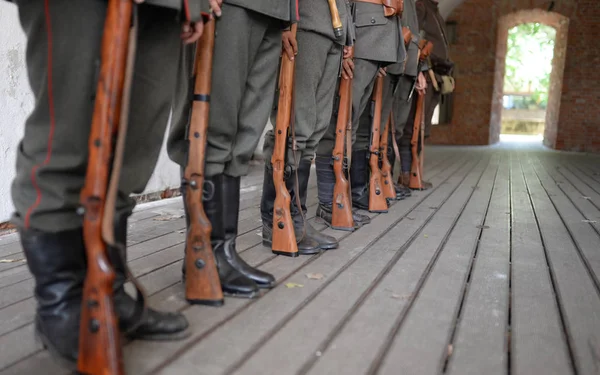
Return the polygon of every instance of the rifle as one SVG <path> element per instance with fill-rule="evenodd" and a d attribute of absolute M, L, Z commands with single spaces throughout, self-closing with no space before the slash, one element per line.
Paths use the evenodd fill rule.
<path fill-rule="evenodd" d="M 352 79 L 340 79 L 339 96 L 340 100 L 336 128 L 336 132 L 335 145 L 333 151 L 333 167 L 336 180 L 334 191 L 334 198 L 332 210 L 332 228 L 340 230 L 354 231 L 355 223 L 353 218 L 350 185 L 345 175 L 344 166 L 345 153 L 344 152 L 344 143 L 348 134 L 351 134 L 352 118 L 351 120 L 352 98 Z M 353 58 L 354 47 L 350 47 L 350 58 Z M 347 149 L 345 154 L 350 154 L 352 149 Z M 350 141 L 349 147 L 352 146 Z"/>
<path fill-rule="evenodd" d="M 279 82 L 279 97 L 277 114 L 274 135 L 275 137 L 273 155 L 271 161 L 273 169 L 273 179 L 276 192 L 276 196 L 274 204 L 273 221 L 273 230 L 272 251 L 274 254 L 295 257 L 299 256 L 293 223 L 290 211 L 291 197 L 288 191 L 284 180 L 285 168 L 285 155 L 289 130 L 291 121 L 292 93 L 294 81 L 294 77 L 295 61 L 288 58 L 286 53 L 282 53 Z M 291 32 L 295 37 L 297 30 L 297 25 L 295 22 L 291 28 Z"/>
<path fill-rule="evenodd" d="M 391 125 L 391 113 L 387 120 L 383 131 L 381 135 L 380 143 L 381 165 L 381 171 L 383 186 L 382 184 L 384 195 L 387 199 L 396 199 L 396 192 L 395 187 L 392 180 L 392 166 L 389 160 L 388 155 L 388 147 L 389 129 Z"/>
<path fill-rule="evenodd" d="M 418 94 L 413 131 L 411 142 L 411 148 L 412 160 L 409 187 L 414 190 L 423 190 L 422 177 L 422 166 L 419 157 L 418 148 L 419 140 L 422 136 L 422 132 L 421 129 L 424 128 L 424 95 L 421 93 Z"/>
<path fill-rule="evenodd" d="M 107 242 L 114 242 L 114 232 L 109 230 L 108 239 L 103 236 L 103 228 L 112 227 L 112 220 L 106 220 L 107 211 L 111 211 L 114 217 L 114 207 L 107 205 L 107 195 L 109 188 L 109 177 L 113 156 L 113 136 L 119 134 L 119 143 L 123 144 L 126 122 L 121 123 L 122 107 L 128 104 L 123 100 L 126 72 L 131 72 L 132 63 L 130 48 L 130 30 L 133 12 L 132 0 L 109 0 L 102 41 L 101 64 L 89 141 L 89 155 L 85 183 L 80 198 L 84 210 L 83 229 L 87 260 L 87 269 L 83 293 L 77 371 L 82 374 L 101 374 L 120 375 L 124 373 L 118 321 L 115 315 L 113 295 L 113 284 L 116 274 L 107 254 Z M 116 163 L 113 167 L 113 177 L 118 176 L 120 166 Z"/>
<path fill-rule="evenodd" d="M 381 187 L 382 175 L 379 166 L 379 149 L 380 137 L 381 115 L 382 104 L 383 82 L 383 77 L 377 77 L 375 83 L 372 99 L 372 126 L 370 144 L 369 150 L 370 154 L 369 161 L 370 170 L 369 197 L 369 211 L 383 213 L 388 211 L 388 207 L 385 194 Z"/>
<path fill-rule="evenodd" d="M 336 2 L 336 0 L 328 0 L 329 8 L 330 8 L 332 25 L 334 33 L 336 39 L 340 39 L 343 35 L 343 27 L 342 22 L 340 18 L 339 13 Z"/>
<path fill-rule="evenodd" d="M 185 273 L 186 299 L 189 303 L 216 306 L 222 305 L 224 301 L 222 290 L 210 238 L 212 228 L 203 208 L 203 198 L 205 155 L 209 119 L 211 80 L 215 34 L 215 20 L 209 20 L 207 16 L 204 26 L 204 30 L 196 48 L 195 75 L 195 83 L 190 122 L 188 128 L 189 151 L 187 163 L 182 181 L 182 186 L 185 190 L 185 205 L 190 221 L 187 232 L 185 255 Z"/>
<path fill-rule="evenodd" d="M 411 171 L 409 183 L 409 188 L 417 190 L 424 190 L 424 187 L 422 179 L 423 174 L 424 138 L 424 123 L 425 117 L 424 110 L 424 95 L 420 94 L 418 96 L 413 129 L 413 135 L 411 141 L 411 152 L 412 156 Z M 428 60 L 433 47 L 433 43 L 423 39 L 420 44 L 419 57 L 419 71 L 423 62 Z M 421 142 L 421 155 L 419 156 L 418 150 L 419 138 Z M 433 71 L 429 70 L 430 74 Z"/>

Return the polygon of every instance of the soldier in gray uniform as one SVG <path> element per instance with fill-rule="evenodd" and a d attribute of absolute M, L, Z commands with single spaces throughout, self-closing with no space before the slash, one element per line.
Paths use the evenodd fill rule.
<path fill-rule="evenodd" d="M 212 226 L 211 241 L 216 260 L 222 287 L 225 294 L 245 298 L 258 297 L 258 288 L 271 288 L 276 284 L 273 276 L 250 266 L 237 254 L 235 241 L 238 234 L 238 221 L 241 177 L 247 174 L 251 158 L 266 125 L 272 108 L 282 41 L 282 32 L 296 17 L 296 0 L 226 0 L 222 7 L 222 16 L 217 20 L 212 79 L 210 114 L 205 157 L 205 181 L 204 208 Z M 167 145 L 170 158 L 184 168 L 187 162 L 187 128 L 193 83 L 189 79 L 191 71 L 191 59 L 184 59 L 179 84 L 179 94 L 175 97 L 173 122 Z"/>
<path fill-rule="evenodd" d="M 317 145 L 323 136 L 329 124 L 333 107 L 336 83 L 343 55 L 343 46 L 352 44 L 354 29 L 350 15 L 350 3 L 346 0 L 337 0 L 336 4 L 343 26 L 342 34 L 338 39 L 334 34 L 328 1 L 323 0 L 300 0 L 299 8 L 300 16 L 296 40 L 291 39 L 291 43 L 287 43 L 289 36 L 284 35 L 284 47 L 290 51 L 290 57 L 295 57 L 295 72 L 294 103 L 296 156 L 291 157 L 294 150 L 288 148 L 289 172 L 297 169 L 298 181 L 298 192 L 296 192 L 294 173 L 290 173 L 285 183 L 292 197 L 291 211 L 294 222 L 299 254 L 313 254 L 322 250 L 337 248 L 339 242 L 333 237 L 325 235 L 316 230 L 305 220 L 307 192 L 312 162 Z M 261 207 L 261 214 L 263 222 L 263 243 L 271 247 L 274 203 L 276 193 L 273 181 L 273 172 L 270 163 L 274 145 L 274 135 L 272 129 L 265 134 L 264 155 L 266 160 Z M 300 197 L 302 213 L 296 206 L 296 194 Z M 276 110 L 271 120 L 275 124 Z"/>
<path fill-rule="evenodd" d="M 33 111 L 25 123 L 25 132 L 17 153 L 17 174 L 12 186 L 12 196 L 15 209 L 13 220 L 18 229 L 27 264 L 36 281 L 35 294 L 38 306 L 35 321 L 36 334 L 53 355 L 72 368 L 77 360 L 80 317 L 83 285 L 86 273 L 86 257 L 82 230 L 83 220 L 77 212 L 80 205 L 80 193 L 84 185 L 88 159 L 88 147 L 96 89 L 97 74 L 107 3 L 94 0 L 77 0 L 33 1 L 17 0 L 21 25 L 27 36 L 27 53 L 26 60 L 30 84 L 36 99 Z M 115 217 L 115 240 L 124 247 L 127 235 L 127 218 L 131 215 L 135 202 L 129 195 L 143 191 L 155 167 L 168 119 L 177 71 L 177 57 L 181 48 L 180 34 L 182 30 L 177 11 L 143 3 L 138 10 L 139 22 L 136 58 L 132 85 L 129 125 Z M 108 253 L 115 270 L 114 301 L 120 329 L 131 338 L 146 339 L 177 339 L 183 337 L 189 324 L 183 315 L 149 310 L 141 322 L 134 317 L 136 301 L 126 293 L 123 286 L 126 280 L 125 257 L 119 249 L 108 247 Z M 186 21 L 181 35 L 187 43 L 199 39 L 201 27 Z"/>
<path fill-rule="evenodd" d="M 431 68 L 425 63 L 422 68 L 423 72 L 432 68 L 437 75 L 450 73 L 452 65 L 449 60 L 448 47 L 448 42 L 446 37 L 445 22 L 439 12 L 437 0 L 417 0 L 415 4 L 416 8 L 419 30 L 424 31 L 425 38 L 433 43 L 433 49 L 430 58 L 433 66 Z M 399 146 L 401 156 L 402 184 L 408 187 L 410 176 L 410 172 L 412 159 L 411 146 L 411 142 L 416 111 L 416 94 L 412 99 L 410 114 L 404 128 L 403 134 L 397 133 L 400 137 Z M 429 75 L 426 75 L 427 89 L 425 92 L 425 137 L 429 137 L 432 121 L 433 114 L 440 101 L 441 96 L 439 92 L 436 92 L 433 86 Z M 427 189 L 432 187 L 431 183 L 423 181 L 423 188 Z M 437 83 L 441 86 L 441 80 Z"/>
<path fill-rule="evenodd" d="M 385 17 L 383 5 L 354 1 L 354 18 L 356 30 L 352 108 L 352 125 L 353 139 L 352 162 L 350 173 L 353 203 L 355 207 L 363 209 L 368 208 L 368 191 L 365 181 L 368 166 L 367 162 L 368 148 L 364 147 L 364 137 L 360 137 L 362 142 L 357 138 L 360 117 L 370 101 L 375 79 L 379 71 L 386 66 L 404 61 L 406 56 L 401 29 L 400 20 L 397 15 Z M 335 179 L 333 173 L 331 156 L 335 140 L 335 129 L 336 121 L 333 119 L 328 130 L 318 147 L 316 160 L 319 195 L 320 202 L 317 214 L 327 222 L 331 223 L 331 209 Z M 364 215 L 355 215 L 355 221 L 359 226 L 367 222 Z M 366 131 L 370 133 L 370 124 Z"/>
<path fill-rule="evenodd" d="M 421 88 L 418 81 L 424 82 L 425 78 L 419 70 L 418 51 L 420 39 L 415 0 L 404 0 L 404 10 L 401 21 L 402 25 L 409 28 L 412 34 L 411 40 L 406 47 L 407 57 L 404 63 L 391 65 L 387 69 L 387 74 L 384 79 L 382 112 L 381 119 L 381 129 L 383 129 L 391 112 L 396 132 L 396 141 L 399 145 L 405 126 L 411 126 L 410 132 L 412 135 L 412 124 L 407 124 L 407 120 L 411 110 L 412 99 L 416 96 L 417 91 Z M 368 107 L 361 116 L 361 129 L 369 129 L 371 118 Z M 411 191 L 405 185 L 395 185 L 398 198 L 411 195 Z M 390 139 L 388 143 L 388 158 L 393 166 L 395 162 L 395 154 L 392 147 L 391 129 L 389 135 Z M 368 147 L 368 133 L 362 133 L 363 147 Z M 421 67 L 422 71 L 428 67 Z"/>

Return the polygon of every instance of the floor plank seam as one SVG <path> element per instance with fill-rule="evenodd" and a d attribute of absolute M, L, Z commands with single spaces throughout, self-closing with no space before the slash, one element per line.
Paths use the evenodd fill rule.
<path fill-rule="evenodd" d="M 534 171 L 542 187 L 546 193 L 553 207 L 570 237 L 578 255 L 584 265 L 589 276 L 592 280 L 596 288 L 597 293 L 600 298 L 600 282 L 591 265 L 589 260 L 581 248 L 578 241 L 571 230 L 565 219 L 556 205 L 553 194 L 550 193 L 544 183 L 537 170 L 534 167 Z M 558 188 L 580 214 L 582 217 L 587 218 L 584 214 L 570 197 L 559 184 L 556 184 Z M 595 231 L 598 236 L 599 242 L 600 244 L 600 231 L 592 223 L 588 223 L 591 228 Z M 556 182 L 551 175 L 549 175 L 552 179 Z M 575 190 L 579 190 L 575 186 Z"/>
<path fill-rule="evenodd" d="M 471 254 L 471 260 L 468 269 L 468 273 L 464 282 L 461 294 L 459 305 L 455 314 L 454 321 L 446 347 L 449 348 L 455 348 L 455 338 L 458 331 L 458 326 L 461 319 L 464 305 L 468 295 L 471 278 L 474 268 L 477 262 L 477 257 L 480 246 L 480 242 L 484 231 L 494 191 L 502 159 L 501 159 L 497 166 L 488 201 L 482 220 L 479 225 L 479 232 Z M 446 352 L 442 354 L 441 374 L 446 373 L 452 357 L 452 353 L 446 350 Z M 462 211 L 456 221 L 456 224 L 462 215 Z M 470 197 L 464 207 L 467 205 L 471 198 Z"/>
<path fill-rule="evenodd" d="M 165 368 L 170 364 L 176 361 L 178 357 L 182 356 L 190 349 L 204 339 L 209 334 L 203 334 L 199 339 L 195 340 L 187 347 L 177 351 L 173 356 L 149 372 L 147 374 L 155 374 Z M 253 300 L 244 306 L 230 317 L 211 328 L 210 332 L 212 333 L 218 328 L 238 315 L 252 304 L 257 302 L 257 300 Z M 423 196 L 421 200 L 415 203 L 409 212 L 411 212 L 432 193 L 437 190 L 442 183 L 440 184 Z M 284 279 L 277 284 L 279 285 L 308 264 L 303 264 L 291 273 Z M 353 233 L 347 233 L 339 239 L 341 241 Z M 323 253 L 311 257 L 311 262 L 313 261 Z M 361 253 L 357 254 L 356 259 L 366 250 L 363 249 Z M 446 182 L 451 176 L 451 173 L 447 178 L 442 181 Z M 182 309 L 182 311 L 191 307 L 187 306 Z M 461 157 L 461 160 L 466 160 L 466 157 Z M 408 214 L 408 213 L 398 220 L 398 222 Z M 460 167 L 456 167 L 458 170 Z"/>
<path fill-rule="evenodd" d="M 343 266 L 333 277 L 312 295 L 308 298 L 296 309 L 286 319 L 282 319 L 282 324 L 271 331 L 269 335 L 262 340 L 262 346 L 269 340 L 290 321 L 292 317 L 300 312 L 310 302 L 316 298 L 321 291 L 337 278 L 340 274 L 346 270 L 355 262 L 371 247 L 397 225 L 413 211 L 429 196 L 441 185 L 447 181 L 453 175 L 451 175 L 433 189 L 409 210 L 406 214 L 399 218 L 383 233 L 366 246 L 358 255 Z M 345 315 L 340 321 L 341 323 L 348 321 L 355 311 L 358 310 L 364 301 L 377 284 L 372 284 L 359 298 L 355 303 L 348 314 Z M 261 349 L 258 347 L 251 352 L 246 354 L 243 358 L 232 366 L 224 373 L 230 375 L 238 369 L 256 352 Z M 308 373 L 316 360 L 309 365 L 304 364 L 296 374 L 303 374 Z M 328 340 L 326 339 L 325 343 L 321 344 L 317 350 L 323 354 L 335 336 Z M 412 243 L 430 220 L 428 220 L 419 229 L 409 240 L 407 244 Z M 387 273 L 378 275 L 374 282 L 379 281 L 384 278 Z M 406 250 L 409 245 L 404 245 L 397 251 L 403 253 L 402 249 Z M 450 196 L 461 185 L 460 181 L 457 186 L 449 195 Z M 466 178 L 471 170 L 475 168 L 476 164 L 474 164 L 473 168 L 467 172 L 464 178 L 461 182 Z M 340 323 L 339 328 L 340 332 L 344 325 Z M 392 263 L 388 270 L 396 263 L 392 259 Z M 439 208 L 429 217 L 431 219 Z M 338 327 L 336 326 L 332 332 L 336 332 Z M 401 257 L 400 253 L 396 261 Z"/>
<path fill-rule="evenodd" d="M 449 229 L 445 235 L 442 242 L 439 246 L 417 283 L 412 294 L 407 303 L 400 313 L 377 355 L 368 370 L 367 374 L 372 375 L 376 375 L 379 371 L 388 353 L 412 307 L 417 299 L 424 284 L 435 263 L 442 251 L 446 243 L 469 201 L 476 189 L 472 188 L 469 196 L 461 208 L 458 216 L 453 221 Z M 485 171 L 492 158 L 488 158 L 486 168 L 483 168 L 475 186 L 478 186 Z"/>
<path fill-rule="evenodd" d="M 566 345 L 569 356 L 570 365 L 574 375 L 579 375 L 573 346 L 573 339 L 567 324 L 566 317 L 560 293 L 558 289 L 555 272 L 554 268 L 547 249 L 544 236 L 542 232 L 536 207 L 533 201 L 529 183 L 525 177 L 525 173 L 523 167 L 523 162 L 522 158 L 519 158 L 519 162 L 524 179 L 526 189 L 530 204 L 533 210 L 533 214 L 535 219 L 537 229 L 539 233 L 546 263 L 548 270 L 557 308 L 562 330 L 562 334 L 564 335 Z"/>

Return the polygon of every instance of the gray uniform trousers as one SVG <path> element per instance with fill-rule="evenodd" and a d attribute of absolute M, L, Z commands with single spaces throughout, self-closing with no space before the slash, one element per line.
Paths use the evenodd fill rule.
<path fill-rule="evenodd" d="M 353 145 L 357 140 L 357 134 L 360 117 L 359 115 L 363 113 L 370 101 L 371 96 L 375 80 L 379 67 L 379 62 L 356 58 L 354 61 L 355 66 L 354 70 L 352 86 L 352 139 Z M 331 119 L 328 129 L 318 145 L 317 151 L 317 155 L 322 156 L 331 157 L 335 142 L 335 133 L 337 121 L 337 115 L 333 115 Z"/>
<path fill-rule="evenodd" d="M 295 78 L 294 95 L 295 135 L 297 150 L 297 159 L 312 160 L 318 143 L 326 132 L 331 118 L 335 96 L 335 88 L 342 57 L 342 46 L 325 36 L 314 32 L 298 30 L 297 34 L 298 54 L 295 59 Z M 270 161 L 274 145 L 274 135 L 273 130 L 269 130 L 265 136 L 264 151 L 265 160 Z M 271 121 L 275 126 L 275 115 Z"/>
<path fill-rule="evenodd" d="M 222 7 L 223 15 L 217 20 L 212 79 L 210 114 L 205 161 L 205 176 L 212 176 L 224 173 L 234 178 L 247 174 L 250 160 L 257 146 L 272 109 L 274 91 L 276 86 L 277 68 L 281 50 L 282 21 L 244 8 L 224 3 Z M 172 126 L 167 146 L 170 158 L 181 166 L 186 166 L 187 141 L 186 129 L 189 118 L 189 105 L 177 101 L 190 101 L 191 86 L 189 61 L 184 55 L 179 81 L 179 92 L 175 100 Z"/>
<path fill-rule="evenodd" d="M 396 136 L 397 142 L 399 142 L 405 129 L 405 125 L 409 116 L 411 108 L 411 102 L 407 101 L 415 78 L 405 75 L 397 75 L 388 73 L 384 78 L 383 96 L 380 130 L 382 133 L 391 113 L 393 114 L 393 118 L 396 131 Z M 368 149 L 370 144 L 370 133 L 372 124 L 371 109 L 370 105 L 365 108 L 361 116 L 355 146 L 356 149 Z M 391 128 L 388 135 L 391 137 Z M 410 131 L 412 134 L 412 127 Z M 389 146 L 392 146 L 390 142 Z"/>
<path fill-rule="evenodd" d="M 76 213 L 85 179 L 88 155 L 88 146 L 96 88 L 97 70 L 107 2 L 95 0 L 57 0 L 48 2 L 47 17 L 43 1 L 17 1 L 21 24 L 28 38 L 26 59 L 30 84 L 36 99 L 33 111 L 26 122 L 24 136 L 19 145 L 17 156 L 17 175 L 12 184 L 12 197 L 16 211 L 13 220 L 17 226 L 52 232 L 74 229 L 82 226 L 82 217 Z M 135 203 L 129 194 L 142 192 L 151 176 L 160 151 L 167 124 L 177 70 L 177 57 L 181 49 L 180 24 L 176 19 L 176 11 L 142 4 L 139 9 L 139 34 L 132 90 L 128 131 L 117 205 L 118 215 L 131 213 Z"/>

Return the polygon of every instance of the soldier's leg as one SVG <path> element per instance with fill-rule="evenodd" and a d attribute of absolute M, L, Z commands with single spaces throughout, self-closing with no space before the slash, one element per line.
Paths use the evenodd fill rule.
<path fill-rule="evenodd" d="M 330 42 L 329 50 L 325 53 L 326 61 L 323 72 L 319 81 L 315 97 L 316 101 L 316 121 L 312 133 L 306 143 L 300 162 L 298 169 L 298 174 L 300 182 L 300 197 L 303 211 L 307 212 L 306 204 L 308 187 L 312 162 L 319 142 L 327 130 L 332 117 L 334 103 L 336 92 L 336 83 L 338 76 L 343 50 L 342 46 L 336 43 Z M 307 235 L 313 238 L 318 242 L 321 249 L 329 249 L 336 248 L 340 245 L 335 238 L 324 234 L 316 230 L 308 222 L 305 224 Z"/>
<path fill-rule="evenodd" d="M 412 161 L 411 142 L 413 134 L 417 100 L 417 94 L 415 93 L 409 105 L 407 122 L 404 125 L 402 134 L 399 141 L 399 145 L 401 161 L 402 185 L 408 186 Z"/>
<path fill-rule="evenodd" d="M 135 200 L 129 196 L 133 193 L 139 194 L 143 192 L 153 172 L 160 153 L 169 116 L 178 70 L 178 57 L 183 44 L 179 36 L 181 28 L 174 11 L 159 7 L 142 5 L 139 9 L 139 25 L 136 56 L 131 92 L 129 123 L 125 146 L 115 221 L 115 240 L 124 246 L 127 242 L 127 221 L 135 205 Z M 146 317 L 130 335 L 133 338 L 163 339 L 185 337 L 180 334 L 188 325 L 183 315 L 163 314 L 150 309 Z M 125 267 L 126 255 L 120 254 L 117 248 L 109 250 L 116 255 L 112 257 L 117 272 L 115 297 L 117 313 L 120 317 L 120 324 L 126 328 L 138 323 L 134 321 L 135 301 L 124 292 L 126 277 Z"/>
<path fill-rule="evenodd" d="M 403 134 L 409 117 L 413 98 L 416 94 L 416 91 L 409 100 L 410 93 L 415 79 L 409 76 L 401 75 L 399 79 L 394 97 L 393 108 L 393 116 L 396 136 L 395 140 L 400 155 L 400 159 L 398 162 L 400 165 L 400 181 L 402 181 L 402 166 L 408 156 L 401 156 L 405 151 L 405 146 L 402 145 Z M 410 189 L 400 183 L 396 185 L 396 188 L 401 190 L 406 196 L 410 196 L 412 194 Z M 393 158 L 395 161 L 395 153 L 393 150 L 389 152 L 393 155 L 390 160 Z M 410 159 L 408 159 L 408 164 L 410 167 Z M 390 139 L 390 143 L 394 141 Z"/>
<path fill-rule="evenodd" d="M 180 166 L 182 171 L 187 162 L 187 152 L 189 144 L 187 138 L 187 126 L 190 120 L 190 112 L 192 104 L 193 88 L 194 87 L 193 66 L 195 58 L 195 44 L 182 46 L 180 53 L 175 92 L 173 96 L 172 113 L 171 122 L 166 146 L 169 158 Z"/>
<path fill-rule="evenodd" d="M 355 59 L 355 70 L 353 86 L 353 135 L 355 135 L 355 141 L 353 142 L 352 159 L 352 163 L 350 171 L 350 178 L 353 203 L 355 207 L 367 210 L 369 203 L 369 196 L 368 179 L 369 171 L 368 167 L 369 149 L 371 130 L 371 112 L 372 94 L 378 69 L 378 64 L 370 61 L 359 59 Z M 390 84 L 388 80 L 388 84 L 384 84 L 384 88 Z"/>
<path fill-rule="evenodd" d="M 15 211 L 13 221 L 19 229 L 21 241 L 28 266 L 35 279 L 35 293 L 37 304 L 35 323 L 36 333 L 54 356 L 67 362 L 69 366 L 74 368 L 77 355 L 82 290 L 86 267 L 82 231 L 82 217 L 76 214 L 85 175 L 95 87 L 95 63 L 99 56 L 106 4 L 95 1 L 63 1 L 50 2 L 30 1 L 17 1 L 21 25 L 27 36 L 26 60 L 30 85 L 36 99 L 33 111 L 26 121 L 24 134 L 17 152 L 17 174 L 12 185 L 12 195 Z"/>
<path fill-rule="evenodd" d="M 87 167 L 88 141 L 96 88 L 96 64 L 98 60 L 107 4 L 95 1 L 72 2 L 64 0 L 44 3 L 18 2 L 21 22 L 28 36 L 27 62 L 32 90 L 38 94 L 34 110 L 27 121 L 24 138 L 21 143 L 17 158 L 18 175 L 13 184 L 13 193 L 16 209 L 15 221 L 20 229 L 21 239 L 30 269 L 36 280 L 38 311 L 36 318 L 36 332 L 53 353 L 73 366 L 78 348 L 79 320 L 82 286 L 85 275 L 85 253 L 81 226 L 83 220 L 76 213 Z M 164 316 L 155 315 L 153 323 L 144 322 L 144 332 L 136 330 L 136 334 L 165 333 L 173 328 L 180 330 L 188 324 L 182 316 L 169 316 L 165 325 Z M 131 299 L 118 298 L 115 294 L 115 303 L 122 330 L 130 326 Z M 122 264 L 114 264 L 118 275 L 122 273 Z M 176 43 L 179 33 L 174 33 Z"/>
<path fill-rule="evenodd" d="M 204 206 L 213 229 L 211 238 L 224 292 L 240 297 L 252 298 L 257 296 L 258 287 L 271 288 L 275 281 L 272 276 L 251 267 L 237 255 L 235 240 L 237 236 L 241 176 L 247 174 L 248 164 L 257 145 L 271 110 L 276 81 L 278 64 L 281 48 L 281 23 L 267 16 L 225 3 L 223 7 L 223 15 L 217 23 L 212 76 L 211 105 L 205 159 L 205 169 L 207 193 Z"/>
<path fill-rule="evenodd" d="M 286 185 L 291 196 L 291 205 L 290 209 L 298 242 L 298 250 L 300 254 L 313 254 L 323 249 L 329 249 L 338 246 L 334 238 L 327 238 L 316 231 L 304 220 L 300 208 L 296 207 L 296 193 L 302 203 L 302 197 L 306 201 L 306 193 L 301 187 L 307 187 L 312 158 L 311 153 L 307 148 L 314 137 L 320 135 L 314 133 L 319 125 L 319 118 L 323 117 L 322 111 L 328 111 L 322 105 L 328 106 L 330 114 L 332 105 L 326 102 L 332 102 L 335 85 L 335 79 L 341 56 L 341 48 L 328 38 L 317 33 L 298 30 L 297 36 L 298 54 L 295 59 L 294 107 L 295 123 L 295 142 L 297 150 L 295 158 L 291 149 L 287 149 L 288 166 L 298 171 L 298 190 L 297 192 L 295 174 L 291 174 L 286 180 Z M 273 212 L 276 193 L 273 181 L 273 172 L 270 165 L 274 144 L 273 130 L 269 130 L 265 135 L 264 150 L 263 154 L 266 158 L 261 205 L 261 215 L 263 222 L 263 243 L 270 247 L 272 240 Z M 328 95 L 319 92 L 324 80 L 329 80 Z M 337 47 L 337 56 L 333 56 L 337 63 L 331 61 L 329 54 L 332 47 Z M 276 119 L 272 116 L 273 124 Z"/>

